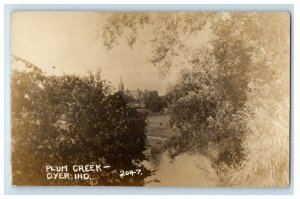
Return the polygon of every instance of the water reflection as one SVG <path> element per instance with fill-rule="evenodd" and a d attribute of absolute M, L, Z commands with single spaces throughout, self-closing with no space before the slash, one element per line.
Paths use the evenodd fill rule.
<path fill-rule="evenodd" d="M 146 184 L 145 186 L 219 186 L 220 182 L 215 170 L 211 166 L 211 161 L 206 157 L 200 154 L 196 154 L 186 153 L 180 155 L 173 161 L 170 160 L 166 153 L 163 153 L 157 161 L 152 160 L 144 163 L 145 167 L 151 169 L 156 169 L 156 174 L 146 179 L 147 182 L 156 179 L 160 182 L 151 182 Z"/>

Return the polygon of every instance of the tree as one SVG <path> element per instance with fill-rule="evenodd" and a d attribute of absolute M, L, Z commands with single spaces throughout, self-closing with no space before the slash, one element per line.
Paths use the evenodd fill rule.
<path fill-rule="evenodd" d="M 108 42 L 116 45 L 120 39 L 129 36 L 128 31 L 134 31 L 133 37 L 135 42 L 140 38 L 151 46 L 151 63 L 160 69 L 163 75 L 167 75 L 169 70 L 179 64 L 186 67 L 178 81 L 171 88 L 168 94 L 171 100 L 169 106 L 171 110 L 171 124 L 180 131 L 180 137 L 174 138 L 169 143 L 170 154 L 174 156 L 186 151 L 199 151 L 203 153 L 207 151 L 208 143 L 215 143 L 220 152 L 215 162 L 220 170 L 225 183 L 231 182 L 235 185 L 284 185 L 288 184 L 289 136 L 289 72 L 288 68 L 290 59 L 289 17 L 288 13 L 189 13 L 125 13 L 112 15 L 108 21 L 104 33 L 109 32 L 114 38 Z M 207 46 L 189 45 L 196 42 L 195 37 L 203 30 L 209 31 L 211 35 Z M 126 23 L 121 20 L 126 15 Z M 280 147 L 270 144 L 279 143 Z M 108 41 L 105 33 L 104 40 Z"/>
<path fill-rule="evenodd" d="M 30 63 L 18 58 L 25 63 L 30 72 L 14 71 L 12 73 L 12 155 L 13 184 L 33 185 L 49 184 L 58 185 L 69 185 L 73 183 L 77 185 L 91 184 L 96 185 L 144 185 L 144 179 L 152 173 L 142 166 L 141 162 L 147 159 L 145 152 L 147 148 L 146 143 L 146 118 L 134 109 L 127 106 L 127 100 L 122 93 L 111 94 L 109 85 L 102 79 L 100 71 L 92 73 L 85 77 L 66 75 L 60 77 L 56 76 L 45 76 L 37 67 Z M 46 181 L 45 165 L 54 165 L 95 164 L 111 164 L 112 170 L 107 172 L 103 171 L 92 180 L 86 181 L 66 181 Z M 120 178 L 118 174 L 121 169 L 138 169 L 142 170 L 143 175 L 131 177 Z"/>
<path fill-rule="evenodd" d="M 290 97 L 290 69 L 290 17 L 288 13 L 263 13 L 259 15 L 253 15 L 249 22 L 245 23 L 244 34 L 248 42 L 253 48 L 251 56 L 253 70 L 251 70 L 251 80 L 248 85 L 248 99 L 243 109 L 238 115 L 240 122 L 245 124 L 246 134 L 242 144 L 246 155 L 245 160 L 237 167 L 228 171 L 227 180 L 234 185 L 238 184 L 248 186 L 288 186 L 289 182 L 289 143 Z"/>
<path fill-rule="evenodd" d="M 143 23 L 139 23 L 139 20 L 133 20 L 134 25 L 128 26 L 119 19 L 120 15 L 112 16 L 114 23 L 106 26 L 105 33 L 109 30 L 114 34 L 113 27 L 117 26 L 121 32 L 117 32 L 118 36 L 111 42 L 115 44 L 118 38 L 128 36 L 120 30 L 133 28 L 138 36 L 137 27 L 151 26 L 145 29 L 153 31 L 145 39 L 152 47 L 151 53 L 152 57 L 151 62 L 160 69 L 163 75 L 167 75 L 168 71 L 179 63 L 187 66 L 185 71 L 183 71 L 179 81 L 169 90 L 171 117 L 171 124 L 179 130 L 182 135 L 178 138 L 178 142 L 173 139 L 169 144 L 171 156 L 187 151 L 206 151 L 208 143 L 212 142 L 223 147 L 218 161 L 226 161 L 228 164 L 241 159 L 240 146 L 241 131 L 233 131 L 231 127 L 233 125 L 228 125 L 231 120 L 229 115 L 234 115 L 243 105 L 246 99 L 246 90 L 248 82 L 247 74 L 250 58 L 247 53 L 249 49 L 242 41 L 242 39 L 233 35 L 233 31 L 230 31 L 229 26 L 221 26 L 226 19 L 223 13 L 151 13 L 146 15 L 148 20 Z M 211 30 L 214 35 L 207 48 L 190 45 L 192 38 L 205 29 L 206 31 Z M 138 19 L 139 14 L 125 14 L 127 19 L 133 16 Z M 139 16 L 144 18 L 145 14 Z"/>
<path fill-rule="evenodd" d="M 134 47 L 135 43 L 140 41 L 147 45 L 151 46 L 151 51 L 149 52 L 151 56 L 150 62 L 159 69 L 162 75 L 167 75 L 171 68 L 179 63 L 186 61 L 186 58 L 194 48 L 190 46 L 192 36 L 194 36 L 201 31 L 208 25 L 208 21 L 213 20 L 220 17 L 218 13 L 210 12 L 205 12 L 201 13 L 197 12 L 181 12 L 183 13 L 171 12 L 166 13 L 160 12 L 151 12 L 147 13 L 137 12 L 130 12 L 128 13 L 112 13 L 108 18 L 106 23 L 103 27 L 102 37 L 103 39 L 103 44 L 109 49 L 110 49 L 118 45 L 125 44 L 132 48 Z"/>
<path fill-rule="evenodd" d="M 14 184 L 36 184 L 43 169 L 39 166 L 49 158 L 47 155 L 47 148 L 42 150 L 40 147 L 43 142 L 40 142 L 40 137 L 45 136 L 42 132 L 44 126 L 50 123 L 47 116 L 47 109 L 44 109 L 42 102 L 44 98 L 44 92 L 42 84 L 45 80 L 45 76 L 39 68 L 28 62 L 18 57 L 13 57 L 12 62 L 20 62 L 24 63 L 26 72 L 12 71 L 11 80 L 11 152 L 12 178 Z M 41 120 L 42 117 L 46 120 Z M 39 152 L 37 155 L 37 148 Z"/>

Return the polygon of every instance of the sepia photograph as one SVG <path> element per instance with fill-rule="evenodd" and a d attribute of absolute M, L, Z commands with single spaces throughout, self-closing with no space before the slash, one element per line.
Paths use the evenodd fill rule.
<path fill-rule="evenodd" d="M 10 142 L 10 163 L 12 186 L 132 186 L 187 187 L 290 187 L 290 68 L 291 31 L 290 12 L 165 12 L 77 11 L 13 11 L 10 16 Z"/>

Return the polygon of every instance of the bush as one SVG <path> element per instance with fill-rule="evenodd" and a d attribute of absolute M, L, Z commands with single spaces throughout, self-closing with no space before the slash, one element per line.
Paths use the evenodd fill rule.
<path fill-rule="evenodd" d="M 61 184 L 69 185 L 73 183 L 79 185 L 91 184 L 96 185 L 140 185 L 144 183 L 144 178 L 151 174 L 140 163 L 147 158 L 145 153 L 146 147 L 146 118 L 140 114 L 133 108 L 127 107 L 127 101 L 121 92 L 112 94 L 108 85 L 102 78 L 99 71 L 86 77 L 81 77 L 65 75 L 60 77 L 54 76 L 46 76 L 35 66 L 26 61 L 26 66 L 30 71 L 12 71 L 11 81 L 12 103 L 12 165 L 13 183 L 22 185 Z M 46 181 L 45 165 L 95 164 L 111 164 L 112 170 L 108 172 L 102 172 L 90 181 Z M 121 178 L 113 173 L 118 173 L 120 169 L 142 169 L 143 176 Z"/>

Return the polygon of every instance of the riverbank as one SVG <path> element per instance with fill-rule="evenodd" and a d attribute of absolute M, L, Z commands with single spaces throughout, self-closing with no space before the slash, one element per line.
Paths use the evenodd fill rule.
<path fill-rule="evenodd" d="M 149 169 L 155 170 L 155 174 L 145 180 L 149 182 L 144 186 L 216 186 L 220 185 L 220 181 L 214 168 L 212 168 L 211 160 L 207 157 L 203 155 L 199 154 L 191 153 L 185 153 L 180 155 L 173 160 L 169 158 L 165 151 L 165 145 L 168 140 L 173 136 L 177 136 L 177 133 L 169 127 L 169 122 L 170 116 L 166 113 L 161 113 L 157 114 L 149 114 L 148 117 L 147 138 L 149 149 L 149 153 L 151 157 L 149 161 L 144 161 L 144 166 Z"/>

